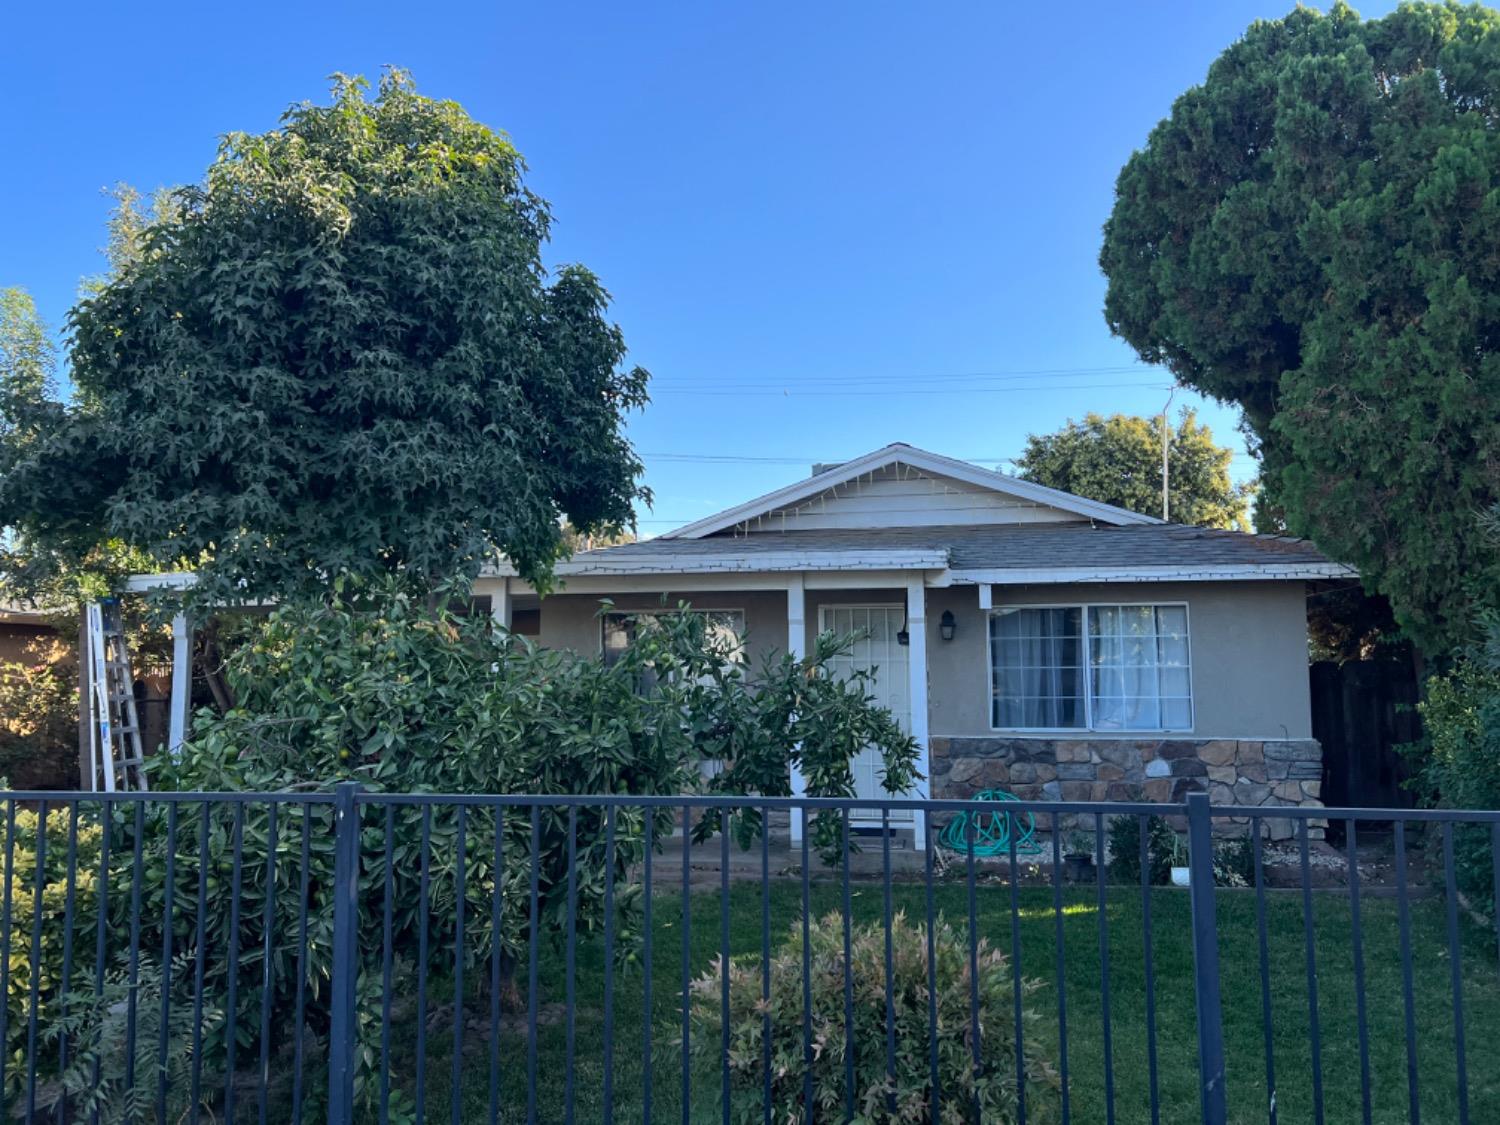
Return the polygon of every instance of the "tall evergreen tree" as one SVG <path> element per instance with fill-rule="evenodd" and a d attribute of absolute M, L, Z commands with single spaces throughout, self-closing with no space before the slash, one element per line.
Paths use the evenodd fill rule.
<path fill-rule="evenodd" d="M 1330 555 L 1358 566 L 1371 588 L 1388 596 L 1400 622 L 1429 652 L 1449 651 L 1469 640 L 1479 610 L 1496 604 L 1500 561 L 1478 532 L 1476 514 L 1500 497 L 1500 135 L 1500 13 L 1478 5 L 1414 3 L 1369 22 L 1340 2 L 1326 16 L 1300 7 L 1282 20 L 1256 23 L 1213 64 L 1204 83 L 1182 95 L 1121 172 L 1101 254 L 1109 325 L 1151 363 L 1165 363 L 1186 386 L 1240 405 L 1263 454 L 1263 485 L 1291 531 L 1312 536 Z"/>

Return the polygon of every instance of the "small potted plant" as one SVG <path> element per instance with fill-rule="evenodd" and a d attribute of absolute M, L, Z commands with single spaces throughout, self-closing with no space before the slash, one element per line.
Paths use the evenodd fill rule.
<path fill-rule="evenodd" d="M 1081 831 L 1074 831 L 1066 838 L 1064 850 L 1064 870 L 1066 879 L 1070 882 L 1079 883 L 1090 880 L 1094 873 L 1094 842 L 1089 835 Z"/>
<path fill-rule="evenodd" d="M 1171 881 L 1173 885 L 1180 887 L 1188 887 L 1190 883 L 1190 867 L 1188 866 L 1187 851 L 1182 836 L 1175 836 L 1172 847 L 1171 872 Z"/>

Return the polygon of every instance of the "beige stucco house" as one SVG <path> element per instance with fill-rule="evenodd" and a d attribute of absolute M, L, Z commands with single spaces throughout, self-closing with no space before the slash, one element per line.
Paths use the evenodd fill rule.
<path fill-rule="evenodd" d="M 1256 806 L 1318 803 L 1321 775 L 1320 750 L 1311 735 L 1305 598 L 1310 584 L 1352 574 L 1302 540 L 1174 525 L 896 443 L 645 542 L 587 551 L 558 566 L 559 591 L 542 597 L 506 568 L 480 579 L 476 590 L 502 623 L 547 645 L 605 653 L 628 642 L 632 615 L 686 602 L 743 636 L 750 660 L 771 649 L 803 654 L 819 630 L 862 632 L 849 662 L 876 668 L 877 692 L 923 748 L 921 796 L 960 797 L 999 787 L 1024 798 L 1062 800 L 1180 799 L 1187 790 L 1207 789 L 1216 803 Z M 856 763 L 859 795 L 881 793 L 872 758 Z"/>

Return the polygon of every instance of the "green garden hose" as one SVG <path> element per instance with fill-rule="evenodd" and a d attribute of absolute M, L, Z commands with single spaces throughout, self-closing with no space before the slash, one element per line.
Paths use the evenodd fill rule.
<path fill-rule="evenodd" d="M 1028 811 L 1021 814 L 994 812 L 975 814 L 972 821 L 973 854 L 980 857 L 992 857 L 1010 854 L 1012 824 L 1018 828 L 1014 849 L 1017 854 L 1035 855 L 1043 850 L 1036 838 L 1035 816 Z M 939 844 L 956 853 L 967 855 L 970 847 L 970 813 L 960 812 L 940 831 Z M 996 789 L 983 791 L 973 797 L 974 802 L 1015 802 L 1019 798 L 1008 792 Z"/>

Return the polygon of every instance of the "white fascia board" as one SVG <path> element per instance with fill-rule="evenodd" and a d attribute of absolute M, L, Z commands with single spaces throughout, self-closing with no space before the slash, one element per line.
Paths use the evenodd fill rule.
<path fill-rule="evenodd" d="M 171 572 L 129 575 L 124 581 L 121 587 L 121 592 L 132 593 L 145 593 L 157 590 L 184 590 L 196 585 L 198 580 L 197 575 L 192 572 Z"/>
<path fill-rule="evenodd" d="M 849 571 L 723 573 L 613 575 L 588 575 L 560 578 L 548 596 L 562 594 L 606 596 L 667 593 L 675 595 L 720 594 L 743 591 L 785 591 L 800 578 L 805 590 L 887 590 L 902 587 L 917 573 L 925 580 L 933 571 L 853 570 Z M 512 579 L 511 596 L 533 595 L 536 590 L 520 579 Z M 475 594 L 486 594 L 492 589 L 483 580 L 475 586 Z"/>
<path fill-rule="evenodd" d="M 713 574 L 883 570 L 887 571 L 940 570 L 949 565 L 946 551 L 924 549 L 890 550 L 867 549 L 836 551 L 728 551 L 712 554 L 692 553 L 589 559 L 586 555 L 556 564 L 553 573 L 559 578 L 606 576 Z M 517 572 L 510 563 L 502 563 L 486 577 L 516 576 Z"/>
<path fill-rule="evenodd" d="M 660 535 L 661 539 L 695 539 L 723 531 L 768 512 L 814 497 L 834 486 L 898 462 L 923 470 L 1019 497 L 1111 525 L 1162 523 L 1160 519 L 1087 499 L 906 445 L 896 443 L 732 508 Z"/>
<path fill-rule="evenodd" d="M 979 584 L 997 585 L 1098 583 L 1102 584 L 1271 580 L 1286 581 L 1358 577 L 1357 571 L 1340 563 L 1230 564 L 1193 566 L 1166 565 L 1116 568 L 1100 567 L 1004 568 L 950 570 L 929 583 L 935 586 Z"/>

